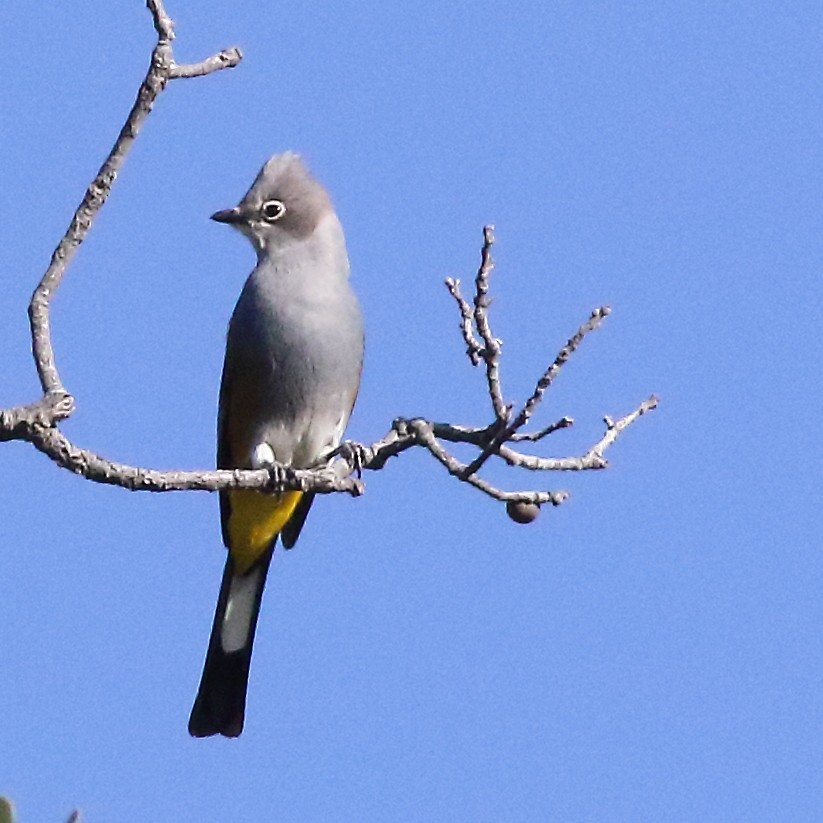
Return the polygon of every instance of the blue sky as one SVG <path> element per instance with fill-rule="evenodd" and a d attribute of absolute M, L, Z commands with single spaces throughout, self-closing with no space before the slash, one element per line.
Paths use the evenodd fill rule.
<path fill-rule="evenodd" d="M 195 60 L 235 43 L 247 54 L 239 69 L 171 85 L 160 100 L 53 305 L 57 365 L 79 408 L 64 429 L 76 442 L 120 461 L 159 468 L 207 468 L 213 461 L 215 412 L 225 325 L 254 256 L 249 244 L 207 216 L 236 202 L 270 153 L 298 149 L 332 193 L 344 226 L 367 329 L 366 371 L 349 435 L 371 441 L 401 414 L 478 424 L 489 420 L 482 376 L 467 363 L 443 278 L 473 276 L 484 222 L 497 226 L 494 320 L 504 342 L 503 389 L 512 402 L 527 397 L 538 374 L 593 307 L 608 302 L 615 311 L 562 372 L 537 422 L 571 414 L 577 426 L 552 437 L 545 454 L 580 454 L 600 435 L 602 414 L 623 415 L 654 391 L 663 404 L 622 436 L 605 473 L 543 477 L 491 470 L 508 487 L 566 488 L 572 499 L 525 528 L 421 454 L 407 455 L 367 478 L 365 498 L 324 498 L 315 507 L 297 550 L 275 556 L 258 633 L 245 732 L 239 740 L 191 740 L 185 726 L 204 656 L 223 562 L 215 497 L 203 493 L 133 494 L 92 484 L 57 469 L 25 444 L 3 444 L 0 492 L 0 790 L 15 800 L 22 821 L 62 820 L 78 805 L 88 820 L 502 821 L 819 820 L 823 812 L 820 772 L 823 699 L 819 408 L 823 138 L 821 23 L 817 4 L 740 3 L 327 3 L 283 4 L 170 0 L 178 61 Z M 0 304 L 4 342 L 0 406 L 37 397 L 24 308 L 50 254 L 124 119 L 148 61 L 154 32 L 142 2 L 34 4 L 8 0 L 0 6 L 3 270 Z"/>

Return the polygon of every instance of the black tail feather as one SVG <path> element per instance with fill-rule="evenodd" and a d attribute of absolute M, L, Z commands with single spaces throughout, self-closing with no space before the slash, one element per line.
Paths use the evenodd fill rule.
<path fill-rule="evenodd" d="M 280 535 L 282 543 L 285 549 L 289 549 L 293 548 L 299 536 L 315 496 L 315 492 L 309 492 L 303 494 L 293 514 L 283 528 Z"/>
<path fill-rule="evenodd" d="M 199 688 L 188 724 L 188 732 L 195 737 L 204 737 L 219 734 L 229 737 L 239 737 L 243 728 L 248 680 L 254 638 L 260 606 L 268 569 L 274 547 L 274 543 L 246 574 L 261 573 L 255 595 L 254 605 L 247 642 L 242 648 L 228 653 L 222 649 L 221 632 L 235 565 L 229 555 L 225 566 L 208 649 Z"/>

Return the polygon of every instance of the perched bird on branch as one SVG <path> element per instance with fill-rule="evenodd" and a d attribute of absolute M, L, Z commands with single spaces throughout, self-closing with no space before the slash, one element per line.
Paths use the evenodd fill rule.
<path fill-rule="evenodd" d="M 217 461 L 219 468 L 265 468 L 275 465 L 305 468 L 317 465 L 339 445 L 357 395 L 363 358 L 364 335 L 360 308 L 349 283 L 349 265 L 342 228 L 326 190 L 313 178 L 298 155 L 288 152 L 269 159 L 238 206 L 215 213 L 211 219 L 234 226 L 250 240 L 259 258 L 238 299 L 229 325 L 219 401 Z M 291 490 L 273 495 L 247 490 L 227 490 L 220 493 L 222 536 L 228 553 L 203 673 L 188 726 L 191 736 L 237 736 L 242 732 L 253 640 L 268 569 L 278 536 L 286 548 L 291 548 L 298 538 L 314 496 Z"/>

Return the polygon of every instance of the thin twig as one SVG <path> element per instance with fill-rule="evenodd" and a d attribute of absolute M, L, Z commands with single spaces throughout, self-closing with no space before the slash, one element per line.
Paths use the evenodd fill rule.
<path fill-rule="evenodd" d="M 551 384 L 563 366 L 588 333 L 598 327 L 603 319 L 610 311 L 610 307 L 600 307 L 592 312 L 587 322 L 583 324 L 567 343 L 537 382 L 535 389 L 520 411 L 509 424 L 498 429 L 476 458 L 465 469 L 466 478 L 476 473 L 490 457 L 498 451 L 500 446 L 512 438 L 522 426 L 526 424 L 540 402 L 546 390 Z"/>
<path fill-rule="evenodd" d="M 445 283 L 450 293 L 457 303 L 461 317 L 461 322 L 460 326 L 462 335 L 467 348 L 467 354 L 472 365 L 478 365 L 483 355 L 483 347 L 475 337 L 473 326 L 473 309 L 463 297 L 460 291 L 460 280 L 447 277 Z"/>
<path fill-rule="evenodd" d="M 593 459 L 602 458 L 603 452 L 615 442 L 620 433 L 644 414 L 658 407 L 659 400 L 656 396 L 652 395 L 631 413 L 616 421 L 609 417 L 605 417 L 606 431 L 603 437 L 587 452 L 586 457 Z"/>
<path fill-rule="evenodd" d="M 242 59 L 243 55 L 240 49 L 235 47 L 224 50 L 195 64 L 172 65 L 169 74 L 170 79 L 201 77 L 223 69 L 235 67 Z"/>
<path fill-rule="evenodd" d="M 486 225 L 483 231 L 484 240 L 481 252 L 481 262 L 475 278 L 474 319 L 479 335 L 483 341 L 482 356 L 485 363 L 488 388 L 496 419 L 503 424 L 507 423 L 511 409 L 504 403 L 500 382 L 499 365 L 502 343 L 492 333 L 488 313 L 491 301 L 488 295 L 489 279 L 494 266 L 494 261 L 491 255 L 491 249 L 495 241 L 493 225 Z"/>
<path fill-rule="evenodd" d="M 564 491 L 552 492 L 540 492 L 536 491 L 520 492 L 505 492 L 498 489 L 476 475 L 466 476 L 465 472 L 466 466 L 440 446 L 428 421 L 417 419 L 408 422 L 414 432 L 419 443 L 427 448 L 430 453 L 444 466 L 451 475 L 463 480 L 493 498 L 505 502 L 522 502 L 539 504 L 548 503 L 559 505 L 567 499 L 568 493 Z"/>
<path fill-rule="evenodd" d="M 572 427 L 574 422 L 572 418 L 566 416 L 538 431 L 525 433 L 519 432 L 512 433 L 509 439 L 512 442 L 536 442 L 553 433 L 561 429 Z"/>
<path fill-rule="evenodd" d="M 526 402 L 522 410 L 516 417 L 512 425 L 512 431 L 516 431 L 529 420 L 534 411 L 541 401 L 545 392 L 552 383 L 559 373 L 562 367 L 576 350 L 586 335 L 600 326 L 604 318 L 611 312 L 611 307 L 603 306 L 594 310 L 588 319 L 568 341 L 552 363 L 537 382 L 534 392 Z"/>

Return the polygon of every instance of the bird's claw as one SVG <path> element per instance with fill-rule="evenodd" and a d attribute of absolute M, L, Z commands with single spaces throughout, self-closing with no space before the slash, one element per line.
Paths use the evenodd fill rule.
<path fill-rule="evenodd" d="M 369 462 L 370 456 L 367 448 L 358 442 L 352 441 L 343 441 L 338 448 L 338 453 L 341 458 L 347 461 L 359 479 L 362 475 L 362 471 L 365 465 Z"/>

